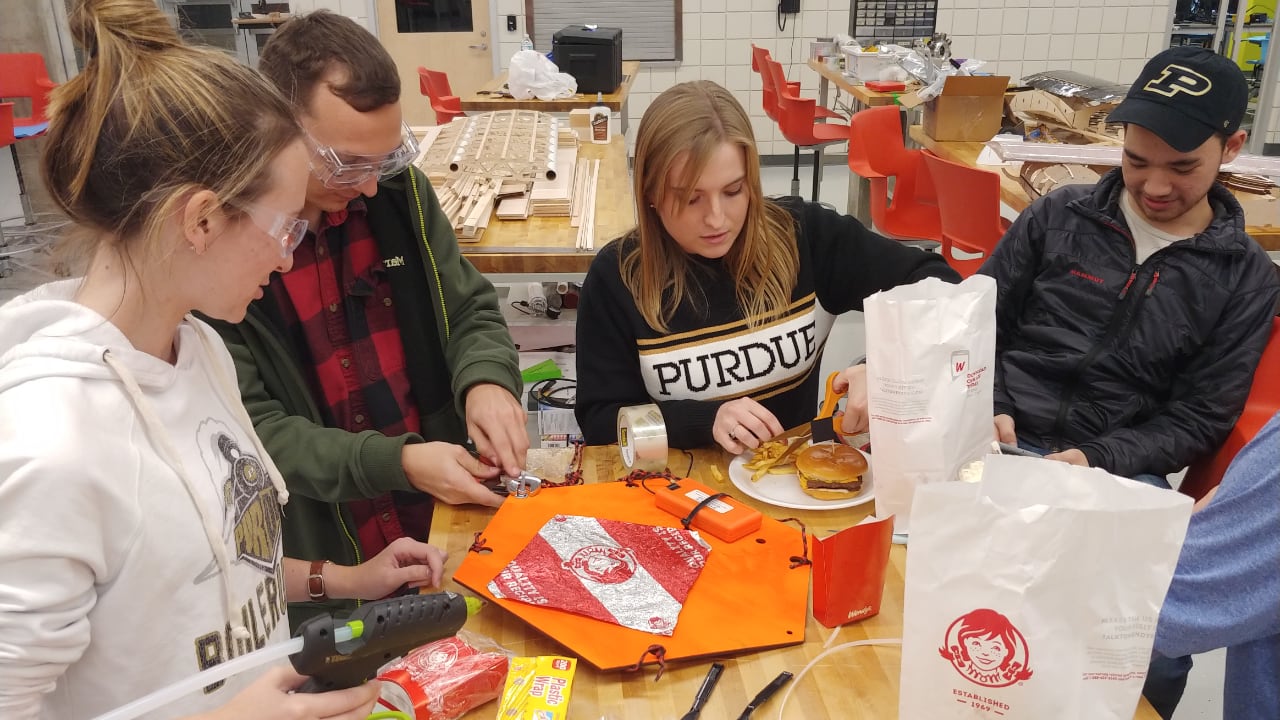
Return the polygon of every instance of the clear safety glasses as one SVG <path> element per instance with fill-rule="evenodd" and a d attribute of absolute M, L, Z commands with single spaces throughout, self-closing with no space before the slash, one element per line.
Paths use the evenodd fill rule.
<path fill-rule="evenodd" d="M 308 222 L 303 219 L 288 215 L 273 209 L 254 204 L 239 204 L 237 206 L 244 210 L 254 225 L 278 243 L 282 259 L 289 257 L 301 243 L 308 228 Z"/>
<path fill-rule="evenodd" d="M 418 140 L 407 125 L 402 123 L 401 145 L 388 154 L 376 156 L 362 156 L 345 153 L 320 143 L 310 133 L 304 132 L 313 156 L 311 167 L 313 173 L 327 187 L 333 189 L 351 188 L 366 183 L 370 178 L 386 179 L 400 173 L 412 163 L 419 151 Z"/>

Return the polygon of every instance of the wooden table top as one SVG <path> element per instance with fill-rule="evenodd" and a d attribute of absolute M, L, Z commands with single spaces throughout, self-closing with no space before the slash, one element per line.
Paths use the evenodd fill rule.
<path fill-rule="evenodd" d="M 1246 231 L 1260 246 L 1269 251 L 1280 250 L 1280 193 L 1273 189 L 1270 195 L 1262 195 L 1233 191 L 1245 211 Z M 910 137 L 923 147 L 948 160 L 977 167 L 976 161 L 985 144 L 978 142 L 942 142 L 934 140 L 924 133 L 921 126 L 915 125 L 910 128 Z M 1019 213 L 1030 205 L 1031 199 L 1021 183 L 1004 172 L 1006 168 L 994 167 L 983 167 L 1000 175 L 1002 200 Z"/>
<path fill-rule="evenodd" d="M 501 220 L 494 214 L 480 241 L 458 240 L 462 253 L 481 273 L 585 273 L 596 252 L 576 249 L 577 228 L 570 227 L 570 217 L 533 217 L 523 220 Z M 582 160 L 601 159 L 596 196 L 595 249 L 634 228 L 636 222 L 625 140 L 617 135 L 609 144 L 581 143 L 577 156 Z"/>
<path fill-rule="evenodd" d="M 796 686 L 786 705 L 785 718 L 839 718 L 843 720 L 891 720 L 897 717 L 900 647 L 854 648 L 838 652 L 786 687 L 755 714 L 759 718 L 774 718 L 790 685 Z M 804 644 L 732 656 L 724 660 L 725 671 L 701 716 L 707 718 L 736 718 L 756 692 L 783 670 L 797 673 L 823 650 L 832 633 L 838 633 L 832 645 L 861 639 L 901 639 L 906 549 L 896 544 L 891 551 L 881 612 L 877 616 L 833 630 L 819 624 L 809 615 Z M 578 664 L 569 709 L 571 718 L 675 720 L 686 714 L 710 664 L 705 660 L 669 664 L 660 681 L 654 682 L 655 667 L 648 667 L 641 673 L 600 672 L 584 662 Z M 696 450 L 690 476 L 717 491 L 732 492 L 735 497 L 773 517 L 798 517 L 813 534 L 823 535 L 855 524 L 871 513 L 873 503 L 836 511 L 805 511 L 778 508 L 752 500 L 733 488 L 726 475 L 730 456 L 718 449 Z M 476 534 L 484 529 L 494 510 L 438 504 L 433 516 L 430 542 L 449 551 L 445 577 L 451 577 L 467 554 Z M 498 606 L 490 605 L 467 622 L 467 630 L 488 636 L 519 655 L 565 654 L 564 648 Z M 615 446 L 598 446 L 585 449 L 582 471 L 586 482 L 610 481 L 627 474 Z M 492 719 L 496 705 L 487 704 L 464 716 L 465 720 Z M 1134 720 L 1158 720 L 1156 712 L 1142 699 Z M 681 451 L 670 452 L 670 467 L 684 469 L 690 461 Z M 471 593 L 450 579 L 444 589 Z M 709 469 L 714 465 L 725 478 L 718 481 Z"/>
<path fill-rule="evenodd" d="M 868 89 L 865 85 L 856 82 L 845 76 L 840 69 L 830 67 L 824 62 L 816 60 L 808 60 L 808 66 L 824 78 L 833 83 L 841 90 L 851 95 L 862 104 L 870 107 L 895 104 L 896 93 L 884 93 Z"/>
<path fill-rule="evenodd" d="M 535 98 L 522 100 L 484 93 L 499 91 L 506 83 L 508 76 L 505 72 L 484 85 L 477 92 L 460 99 L 461 109 L 465 111 L 487 111 L 521 109 L 548 112 L 568 112 L 572 110 L 589 108 L 597 104 L 596 93 L 580 93 L 571 98 L 566 99 L 545 101 Z M 615 92 L 603 94 L 603 104 L 612 111 L 617 112 L 621 110 L 626 101 L 631 85 L 639 70 L 640 61 L 623 61 L 622 66 L 622 83 Z"/>

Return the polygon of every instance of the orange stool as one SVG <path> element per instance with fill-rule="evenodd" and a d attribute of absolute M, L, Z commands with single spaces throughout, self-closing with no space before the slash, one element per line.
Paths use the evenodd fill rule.
<path fill-rule="evenodd" d="M 941 251 L 947 263 L 964 278 L 973 275 L 990 255 L 1009 227 L 1009 223 L 1000 214 L 1000 177 L 994 173 L 944 159 L 924 150 L 923 155 L 933 184 L 940 213 L 942 242 Z M 954 253 L 955 248 L 967 253 L 982 255 L 975 258 L 957 258 Z"/>
<path fill-rule="evenodd" d="M 435 113 L 437 125 L 442 125 L 450 122 L 454 119 L 464 115 L 460 105 L 460 99 L 453 93 L 446 73 L 426 69 L 419 65 L 418 70 L 421 94 L 429 98 L 430 104 Z"/>
<path fill-rule="evenodd" d="M 825 108 L 819 108 L 815 99 L 801 98 L 788 87 L 781 64 L 771 59 L 766 59 L 767 72 L 771 75 L 774 89 L 787 88 L 776 93 L 777 107 L 777 122 L 784 137 L 795 146 L 792 185 L 792 195 L 799 195 L 799 169 L 801 148 L 812 148 L 814 152 L 814 162 L 811 201 L 818 202 L 821 173 L 822 149 L 829 145 L 847 141 L 849 137 L 850 127 L 842 123 L 818 122 L 841 117 Z"/>
<path fill-rule="evenodd" d="M 12 116 L 12 127 L 14 139 L 9 145 L 19 186 L 19 192 L 26 224 L 33 225 L 36 221 L 26 189 L 17 151 L 17 142 L 42 135 L 47 131 L 48 125 L 46 114 L 49 92 L 57 86 L 49 79 L 42 55 L 34 53 L 2 53 L 0 57 L 0 98 L 9 100 L 21 98 L 29 99 L 32 111 L 30 116 Z"/>
<path fill-rule="evenodd" d="M 903 137 L 901 112 L 897 106 L 878 106 L 857 112 L 850 119 L 851 137 L 848 165 L 853 172 L 869 181 L 871 191 L 870 206 L 873 224 L 881 232 L 900 239 L 926 240 L 940 243 L 942 239 L 940 214 L 932 181 L 924 164 L 922 151 L 906 149 Z M 892 196 L 888 192 L 889 177 L 897 178 Z"/>

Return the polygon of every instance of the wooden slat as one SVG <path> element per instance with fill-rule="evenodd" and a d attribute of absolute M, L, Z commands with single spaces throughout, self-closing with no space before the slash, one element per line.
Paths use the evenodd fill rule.
<path fill-rule="evenodd" d="M 463 255 L 483 273 L 585 273 L 595 253 L 576 250 L 577 230 L 571 226 L 571 217 L 532 217 L 523 221 L 496 221 L 490 224 L 480 241 L 462 245 Z M 596 248 L 632 229 L 636 223 L 625 142 L 620 136 L 608 144 L 583 143 L 578 149 L 577 158 L 584 160 L 601 159 L 597 189 L 595 244 Z M 573 174 L 566 171 L 571 182 Z"/>

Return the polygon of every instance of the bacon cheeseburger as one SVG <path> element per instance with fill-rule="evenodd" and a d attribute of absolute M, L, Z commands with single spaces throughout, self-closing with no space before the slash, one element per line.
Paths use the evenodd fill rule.
<path fill-rule="evenodd" d="M 862 489 L 864 475 L 868 469 L 868 463 L 861 452 L 852 447 L 836 443 L 818 443 L 805 448 L 797 453 L 795 460 L 802 492 L 821 500 L 839 500 L 852 498 Z"/>

